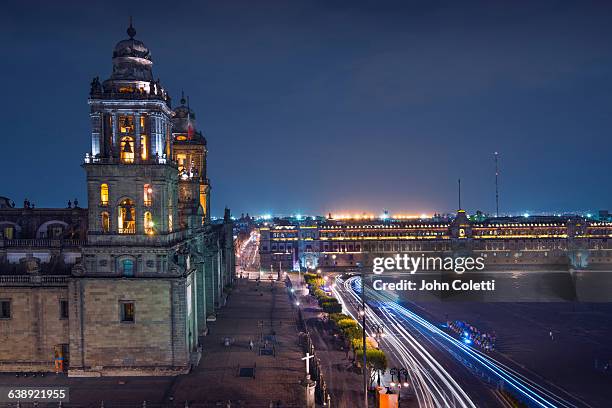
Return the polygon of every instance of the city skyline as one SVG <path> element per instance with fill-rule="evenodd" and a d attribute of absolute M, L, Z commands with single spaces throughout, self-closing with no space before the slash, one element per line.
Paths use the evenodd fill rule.
<path fill-rule="evenodd" d="M 612 123 L 612 54 L 606 41 L 612 32 L 607 23 L 611 9 L 608 5 L 556 3 L 505 6 L 474 3 L 464 7 L 363 3 L 359 5 L 267 2 L 258 7 L 211 3 L 178 5 L 163 16 L 135 3 L 126 8 L 43 3 L 27 12 L 11 4 L 2 18 L 6 54 L 12 56 L 0 71 L 8 79 L 2 104 L 6 124 L 2 153 L 4 177 L 0 193 L 14 200 L 19 207 L 26 196 L 39 207 L 63 207 L 69 198 L 85 203 L 84 172 L 78 167 L 88 149 L 87 93 L 92 76 L 108 77 L 110 45 L 123 38 L 130 13 L 140 39 L 152 50 L 155 77 L 161 77 L 176 106 L 184 88 L 212 151 L 209 172 L 215 181 L 213 215 L 220 216 L 226 204 L 235 214 L 352 213 L 409 212 L 413 214 L 456 211 L 456 180 L 461 177 L 464 208 L 495 213 L 494 151 L 500 151 L 500 213 L 590 211 L 610 208 L 612 193 L 601 188 L 611 167 L 604 153 Z M 167 18 L 181 22 L 169 30 L 158 30 Z M 120 9 L 113 19 L 101 21 L 97 14 Z"/>

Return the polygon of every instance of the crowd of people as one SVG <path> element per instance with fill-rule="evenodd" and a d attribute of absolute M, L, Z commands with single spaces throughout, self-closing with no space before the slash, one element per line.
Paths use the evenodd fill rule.
<path fill-rule="evenodd" d="M 466 322 L 458 320 L 453 321 L 447 321 L 447 327 L 453 332 L 459 335 L 464 342 L 468 344 L 472 344 L 487 351 L 491 351 L 495 350 L 496 336 L 495 332 L 490 333 L 481 331 L 476 327 Z"/>

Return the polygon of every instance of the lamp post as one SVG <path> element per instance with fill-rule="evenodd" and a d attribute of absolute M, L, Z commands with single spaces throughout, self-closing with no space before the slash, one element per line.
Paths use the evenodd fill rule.
<path fill-rule="evenodd" d="M 409 379 L 409 372 L 406 368 L 402 367 L 398 368 L 391 368 L 389 371 L 391 375 L 392 380 L 390 384 L 391 388 L 397 387 L 398 391 L 398 408 L 401 403 L 401 388 L 408 388 L 409 386 L 408 377 Z M 397 384 L 395 381 L 395 377 L 397 377 Z M 404 377 L 404 381 L 402 381 L 402 376 Z"/>
<path fill-rule="evenodd" d="M 379 324 L 374 324 L 370 326 L 373 333 L 376 339 L 377 338 L 379 342 L 385 335 L 384 328 L 385 327 Z"/>

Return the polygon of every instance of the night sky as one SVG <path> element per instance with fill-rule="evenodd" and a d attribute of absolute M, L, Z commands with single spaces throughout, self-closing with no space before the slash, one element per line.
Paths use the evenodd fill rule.
<path fill-rule="evenodd" d="M 456 210 L 458 177 L 462 179 L 464 208 L 495 211 L 493 151 L 501 152 L 500 205 L 502 212 L 612 209 L 612 169 L 612 4 L 550 1 L 526 2 L 357 2 L 353 1 L 271 2 L 259 1 L 169 2 L 113 2 L 13 1 L 3 3 L 0 19 L 2 97 L 0 103 L 2 128 L 0 146 L 0 195 L 12 198 L 20 207 L 25 196 L 39 207 L 62 206 L 75 197 L 85 204 L 85 175 L 80 165 L 91 144 L 87 99 L 91 77 L 109 78 L 113 46 L 126 35 L 129 14 L 133 15 L 137 35 L 152 51 L 155 74 L 177 102 L 183 88 L 197 114 L 198 125 L 208 139 L 213 215 L 221 215 L 225 204 L 236 213 L 284 213 L 371 212 L 414 213 Z"/>

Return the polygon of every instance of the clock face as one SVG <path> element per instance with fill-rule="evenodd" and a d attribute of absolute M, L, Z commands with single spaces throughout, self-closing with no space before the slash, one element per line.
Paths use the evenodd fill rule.
<path fill-rule="evenodd" d="M 185 135 L 178 135 L 174 138 L 178 141 L 183 141 L 187 140 L 187 136 Z"/>
<path fill-rule="evenodd" d="M 465 229 L 461 228 L 460 227 L 459 232 L 460 237 L 464 237 L 465 235 Z"/>

